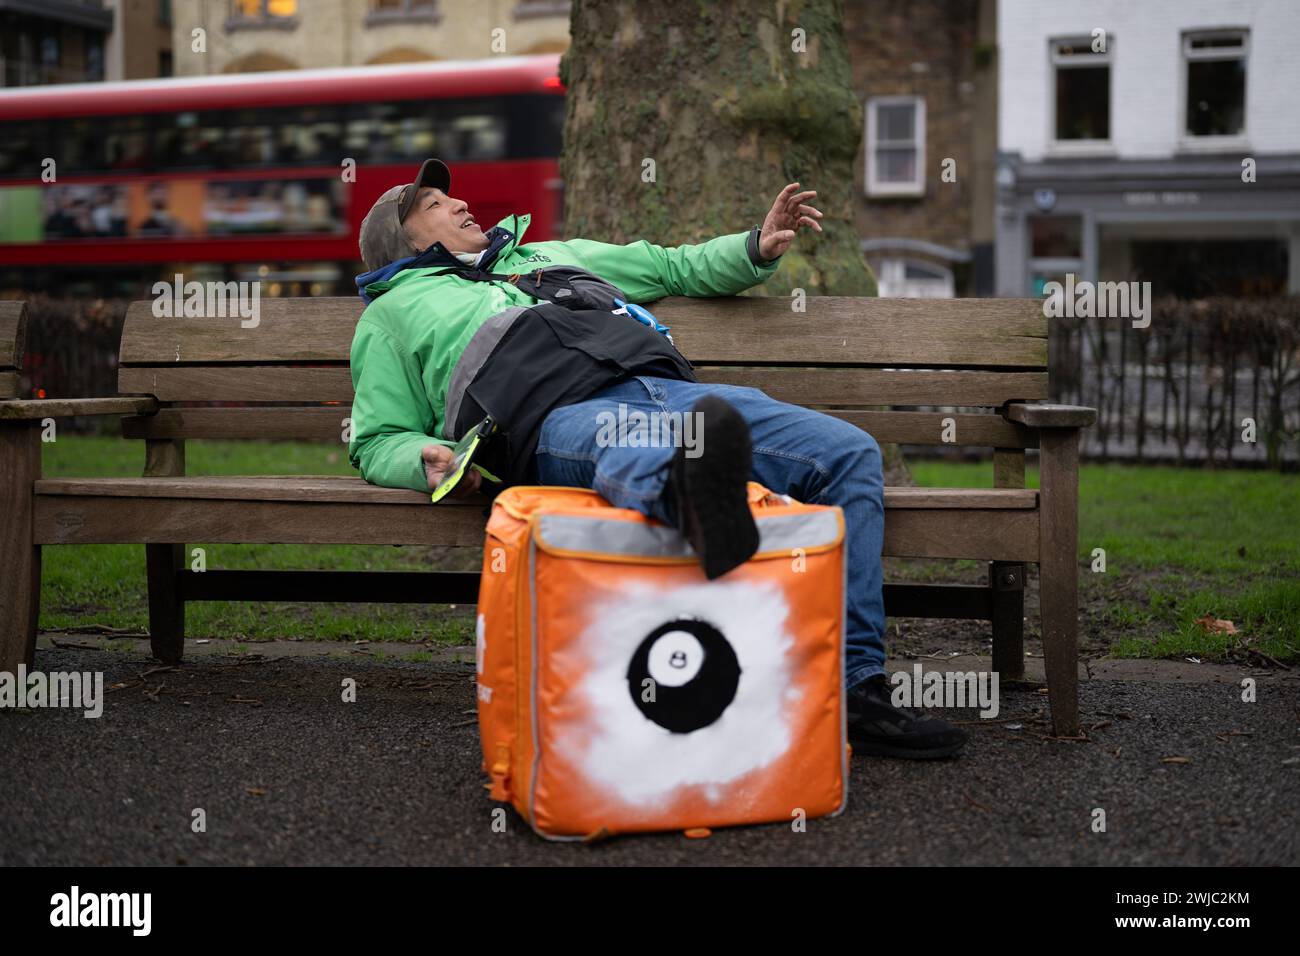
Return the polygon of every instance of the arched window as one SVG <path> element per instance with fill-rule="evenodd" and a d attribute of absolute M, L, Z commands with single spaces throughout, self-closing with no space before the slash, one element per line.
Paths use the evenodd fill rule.
<path fill-rule="evenodd" d="M 276 71 L 283 70 L 294 70 L 299 68 L 298 64 L 277 55 L 263 52 L 256 52 L 227 63 L 222 72 L 231 73 Z"/>

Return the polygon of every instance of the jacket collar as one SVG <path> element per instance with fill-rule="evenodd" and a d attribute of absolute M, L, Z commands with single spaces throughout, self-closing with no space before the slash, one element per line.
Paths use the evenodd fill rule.
<path fill-rule="evenodd" d="M 441 244 L 437 242 L 418 254 L 398 260 L 383 267 L 357 276 L 355 280 L 360 297 L 368 304 L 392 287 L 392 282 L 400 272 L 410 269 L 456 267 L 464 265 Z M 507 216 L 488 231 L 489 246 L 477 265 L 480 269 L 489 269 L 494 262 L 509 255 L 521 242 L 530 221 L 530 214 Z"/>

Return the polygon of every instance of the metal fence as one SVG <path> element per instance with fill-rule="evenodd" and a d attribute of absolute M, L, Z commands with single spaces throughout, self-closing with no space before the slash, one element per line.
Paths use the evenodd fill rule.
<path fill-rule="evenodd" d="M 1082 450 L 1086 456 L 1144 461 L 1228 463 L 1249 462 L 1276 468 L 1296 465 L 1300 454 L 1300 297 L 1263 300 L 1217 299 L 1160 301 L 1154 305 L 1149 328 L 1136 329 L 1128 319 L 1052 319 L 1050 359 L 1053 401 L 1094 406 L 1100 412 L 1097 424 L 1084 432 Z"/>

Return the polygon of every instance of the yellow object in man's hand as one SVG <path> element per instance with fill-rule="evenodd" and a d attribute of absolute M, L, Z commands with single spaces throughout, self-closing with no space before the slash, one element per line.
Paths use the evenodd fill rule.
<path fill-rule="evenodd" d="M 452 462 L 431 494 L 431 501 L 435 503 L 445 497 L 460 484 L 468 469 L 472 467 L 488 480 L 500 483 L 499 479 L 480 465 L 474 463 L 473 459 L 483 442 L 496 433 L 498 424 L 489 416 L 459 439 L 453 450 Z"/>

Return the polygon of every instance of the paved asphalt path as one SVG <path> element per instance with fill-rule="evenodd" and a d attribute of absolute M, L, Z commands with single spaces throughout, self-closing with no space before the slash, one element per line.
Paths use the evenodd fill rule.
<path fill-rule="evenodd" d="M 1081 701 L 1088 742 L 1047 740 L 1045 697 L 1031 688 L 1003 691 L 999 724 L 975 720 L 966 752 L 958 761 L 920 763 L 854 757 L 849 807 L 839 818 L 810 821 L 804 834 L 783 825 L 717 830 L 709 839 L 686 839 L 679 834 L 622 837 L 586 846 L 544 842 L 510 811 L 507 832 L 495 833 L 480 766 L 470 664 L 319 658 L 196 657 L 176 669 L 145 673 L 157 665 L 140 655 L 100 650 L 41 650 L 42 670 L 104 669 L 109 694 L 100 720 L 66 710 L 0 711 L 0 864 L 229 865 L 266 864 L 678 865 L 683 864 L 1300 864 L 1300 680 L 1260 676 L 1258 702 L 1245 705 L 1235 684 L 1095 679 L 1082 683 Z M 341 681 L 350 676 L 359 682 L 356 703 L 341 702 Z M 1106 809 L 1107 833 L 1089 829 L 1096 806 Z M 207 832 L 191 832 L 192 809 L 206 810 Z M 1163 763 L 1166 757 L 1189 757 L 1191 763 Z"/>

